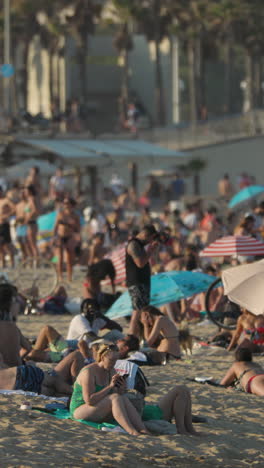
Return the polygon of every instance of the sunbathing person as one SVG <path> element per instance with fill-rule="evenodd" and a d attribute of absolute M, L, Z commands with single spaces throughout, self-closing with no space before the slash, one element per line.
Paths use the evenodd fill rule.
<path fill-rule="evenodd" d="M 180 350 L 179 337 L 179 332 L 174 322 L 171 321 L 168 317 L 163 315 L 158 309 L 152 306 L 148 306 L 141 310 L 140 320 L 143 325 L 144 329 L 144 337 L 147 342 L 148 346 L 154 348 L 165 356 L 180 359 L 181 354 Z"/>
<path fill-rule="evenodd" d="M 62 380 L 60 376 L 47 373 L 38 367 L 31 365 L 21 365 L 12 367 L 8 367 L 4 362 L 2 354 L 0 354 L 0 390 L 22 390 L 50 396 L 55 395 L 71 395 L 72 391 L 72 387 Z"/>
<path fill-rule="evenodd" d="M 83 340 L 78 343 L 78 350 L 72 352 L 66 356 L 58 363 L 54 369 L 62 378 L 64 380 L 69 383 L 73 383 L 80 371 L 84 366 L 88 364 L 96 361 L 97 354 L 96 354 L 100 346 L 98 343 L 92 344 L 89 349 L 87 343 Z M 126 335 L 121 339 L 116 342 L 117 350 L 117 358 L 122 360 L 126 359 L 131 351 L 135 351 L 139 349 L 139 342 L 138 338 L 132 335 Z"/>
<path fill-rule="evenodd" d="M 235 353 L 235 357 L 236 361 L 227 372 L 224 378 L 221 380 L 220 385 L 229 386 L 233 384 L 236 386 L 239 385 L 245 392 L 254 394 L 260 396 L 264 396 L 264 369 L 258 364 L 252 362 L 252 355 L 251 351 L 247 348 L 238 348 Z"/>
<path fill-rule="evenodd" d="M 88 366 L 83 368 L 76 380 L 70 406 L 70 410 L 73 417 L 77 419 L 84 419 L 96 422 L 103 422 L 108 420 L 113 416 L 124 430 L 133 435 L 140 435 L 140 433 L 148 433 L 141 418 L 129 400 L 124 394 L 126 390 L 125 379 L 115 374 L 114 373 L 114 366 L 117 358 L 114 346 L 101 345 L 97 353 L 97 362 Z M 144 409 L 143 416 L 146 420 L 151 419 L 164 419 L 169 421 L 174 417 L 178 434 L 197 435 L 192 425 L 191 404 L 191 399 L 189 390 L 184 386 L 178 386 L 173 389 L 155 405 L 146 405 Z"/>
<path fill-rule="evenodd" d="M 58 362 L 70 351 L 78 349 L 78 342 L 84 339 L 89 343 L 98 338 L 98 331 L 105 328 L 117 330 L 120 333 L 122 329 L 117 323 L 107 318 L 99 312 L 97 303 L 92 299 L 85 299 L 81 305 L 81 313 L 75 316 L 70 323 L 66 341 L 60 333 L 52 327 L 48 325 L 44 327 L 40 332 L 33 349 L 26 358 L 40 362 Z"/>
<path fill-rule="evenodd" d="M 264 349 L 264 315 L 259 315 L 257 316 L 245 309 L 243 309 L 242 314 L 238 319 L 236 329 L 233 334 L 230 344 L 227 349 L 229 351 L 233 349 L 238 343 L 240 347 L 245 348 L 249 348 L 253 352 L 262 352 Z"/>

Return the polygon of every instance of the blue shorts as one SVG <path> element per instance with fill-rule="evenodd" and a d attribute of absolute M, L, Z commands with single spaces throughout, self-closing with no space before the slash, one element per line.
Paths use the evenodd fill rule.
<path fill-rule="evenodd" d="M 22 238 L 27 236 L 27 226 L 25 225 L 21 225 L 16 227 L 16 232 L 17 238 Z"/>
<path fill-rule="evenodd" d="M 44 374 L 43 370 L 38 367 L 30 365 L 22 365 L 17 367 L 17 372 L 15 386 L 15 390 L 20 390 L 32 392 L 40 394 L 41 392 L 41 386 L 44 379 Z"/>

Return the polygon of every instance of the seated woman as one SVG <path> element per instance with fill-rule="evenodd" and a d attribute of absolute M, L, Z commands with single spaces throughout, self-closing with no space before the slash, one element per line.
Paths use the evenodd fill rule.
<path fill-rule="evenodd" d="M 248 348 L 254 353 L 262 352 L 264 349 L 264 315 L 255 315 L 246 309 L 242 309 L 242 315 L 238 318 L 237 323 L 236 329 L 233 334 L 230 344 L 227 349 L 230 351 L 238 344 L 238 347 L 244 348 Z"/>
<path fill-rule="evenodd" d="M 165 356 L 180 359 L 181 356 L 179 338 L 179 332 L 174 322 L 171 321 L 169 317 L 165 316 L 156 308 L 152 306 L 146 306 L 141 312 L 140 320 L 144 328 L 144 337 L 149 347 L 154 347 L 161 353 Z M 160 342 L 156 345 L 157 340 Z"/>
<path fill-rule="evenodd" d="M 264 396 L 264 371 L 262 367 L 258 364 L 252 362 L 252 354 L 250 350 L 246 348 L 238 348 L 235 353 L 235 357 L 236 361 L 227 372 L 223 379 L 221 380 L 220 385 L 229 386 L 233 384 L 236 385 L 240 385 L 245 392 L 254 394 L 260 396 Z"/>
<path fill-rule="evenodd" d="M 137 435 L 148 433 L 141 418 L 134 407 L 129 400 L 124 394 L 126 387 L 124 378 L 114 373 L 114 367 L 117 357 L 116 348 L 111 345 L 103 344 L 96 353 L 97 362 L 83 368 L 76 380 L 70 405 L 70 411 L 74 418 L 79 419 L 85 419 L 96 422 L 101 422 L 106 421 L 113 417 L 120 425 L 124 429 L 130 434 Z M 174 417 L 178 434 L 193 435 L 197 435 L 192 425 L 191 402 L 191 397 L 188 388 L 184 386 L 176 386 L 155 405 L 146 405 L 143 412 L 143 419 L 147 420 L 152 419 L 164 419 L 170 422 Z"/>
<path fill-rule="evenodd" d="M 117 374 L 115 374 L 114 367 L 117 358 L 116 347 L 114 346 L 102 345 L 97 352 L 97 362 L 89 365 L 83 368 L 76 380 L 70 405 L 70 411 L 73 417 L 77 419 L 84 419 L 96 422 L 104 422 L 114 417 L 115 419 L 125 431 L 132 435 L 139 435 L 142 433 L 148 433 L 141 418 L 132 404 L 124 394 L 125 390 L 125 379 Z"/>

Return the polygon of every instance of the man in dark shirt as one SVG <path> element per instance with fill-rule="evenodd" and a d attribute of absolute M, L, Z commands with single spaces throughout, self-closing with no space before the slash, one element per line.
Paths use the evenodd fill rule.
<path fill-rule="evenodd" d="M 126 281 L 132 304 L 133 310 L 130 325 L 129 333 L 139 337 L 139 320 L 140 310 L 144 307 L 149 304 L 150 298 L 150 286 L 151 270 L 149 262 L 151 255 L 157 250 L 158 244 L 156 239 L 158 233 L 153 225 L 146 225 L 136 236 L 129 240 L 126 251 Z M 145 250 L 145 246 L 149 244 L 148 251 Z"/>

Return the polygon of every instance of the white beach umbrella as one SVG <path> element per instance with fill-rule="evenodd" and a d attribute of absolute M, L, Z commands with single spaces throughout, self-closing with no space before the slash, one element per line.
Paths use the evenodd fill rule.
<path fill-rule="evenodd" d="M 222 280 L 224 288 L 224 294 L 227 295 L 230 300 L 238 305 L 247 309 L 255 315 L 259 315 L 264 313 L 264 260 L 227 269 L 222 274 Z"/>

